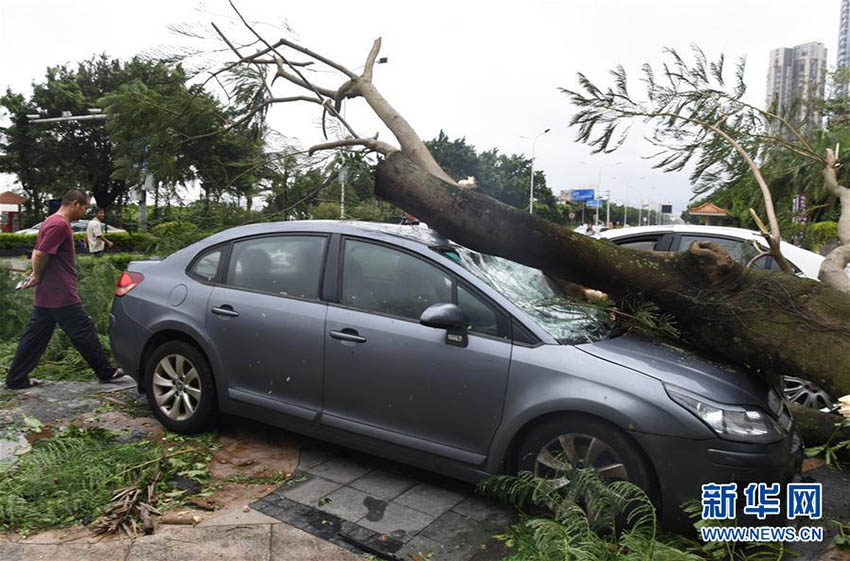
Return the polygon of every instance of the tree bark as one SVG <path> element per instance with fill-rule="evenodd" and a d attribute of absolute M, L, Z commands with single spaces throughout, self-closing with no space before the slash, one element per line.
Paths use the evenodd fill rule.
<path fill-rule="evenodd" d="M 797 421 L 800 428 L 802 437 L 807 446 L 818 445 L 827 442 L 835 433 L 833 440 L 833 444 L 850 439 L 850 429 L 842 429 L 836 433 L 836 422 L 842 418 L 832 414 L 822 412 L 796 404 L 792 404 L 791 407 L 792 414 Z"/>
<path fill-rule="evenodd" d="M 709 356 L 752 368 L 767 378 L 783 373 L 805 377 L 837 396 L 850 393 L 850 370 L 846 358 L 850 353 L 850 298 L 822 283 L 776 272 L 746 270 L 714 243 L 696 243 L 686 253 L 657 255 L 618 247 L 609 242 L 592 239 L 502 203 L 473 190 L 465 190 L 432 176 L 399 151 L 382 161 L 377 168 L 375 192 L 380 197 L 414 215 L 454 241 L 474 250 L 499 256 L 542 270 L 556 277 L 604 291 L 616 299 L 637 292 L 674 316 L 685 340 Z"/>

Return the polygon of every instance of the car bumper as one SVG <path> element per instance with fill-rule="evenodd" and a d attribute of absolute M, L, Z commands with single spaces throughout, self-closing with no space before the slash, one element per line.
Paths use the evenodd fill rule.
<path fill-rule="evenodd" d="M 735 442 L 720 439 L 694 440 L 663 436 L 632 433 L 652 460 L 658 478 L 661 522 L 667 527 L 674 529 L 691 529 L 693 522 L 681 511 L 681 504 L 691 500 L 699 500 L 702 484 L 737 482 L 739 491 L 743 490 L 743 485 L 750 482 L 783 483 L 789 481 L 799 472 L 803 457 L 802 441 L 795 427 L 780 441 L 768 444 L 754 444 Z"/>
<path fill-rule="evenodd" d="M 113 356 L 118 365 L 129 375 L 139 382 L 142 354 L 145 342 L 150 338 L 150 331 L 134 320 L 125 312 L 123 298 L 115 298 L 109 318 L 110 322 L 109 333 Z"/>

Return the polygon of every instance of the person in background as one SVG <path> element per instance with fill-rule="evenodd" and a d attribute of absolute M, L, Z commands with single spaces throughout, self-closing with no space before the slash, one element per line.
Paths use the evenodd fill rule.
<path fill-rule="evenodd" d="M 587 235 L 594 235 L 596 232 L 594 225 L 592 221 L 588 221 L 590 222 L 587 222 L 586 228 L 584 232 Z"/>
<path fill-rule="evenodd" d="M 95 210 L 95 215 L 93 219 L 89 221 L 86 230 L 86 237 L 88 245 L 89 253 L 97 257 L 102 257 L 105 248 L 113 248 L 113 243 L 106 238 L 103 231 L 103 224 L 105 213 L 104 209 L 97 207 Z"/>
<path fill-rule="evenodd" d="M 40 385 L 41 381 L 29 378 L 29 374 L 37 365 L 50 340 L 57 323 L 68 336 L 71 342 L 95 372 L 98 379 L 104 383 L 113 382 L 124 376 L 123 371 L 112 366 L 101 344 L 93 322 L 81 303 L 77 290 L 76 256 L 71 223 L 85 216 L 89 203 L 88 196 L 80 190 L 72 189 L 63 196 L 61 208 L 45 220 L 40 228 L 32 255 L 32 272 L 28 279 L 21 285 L 21 289 L 35 287 L 34 306 L 30 321 L 20 340 L 13 360 L 8 370 L 5 382 L 6 389 L 25 389 Z"/>

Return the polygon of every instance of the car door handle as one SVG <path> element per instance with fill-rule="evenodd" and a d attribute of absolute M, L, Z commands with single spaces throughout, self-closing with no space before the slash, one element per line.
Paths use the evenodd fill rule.
<path fill-rule="evenodd" d="M 361 336 L 356 332 L 358 331 L 348 328 L 341 331 L 330 331 L 330 337 L 344 341 L 360 343 L 366 342 L 366 337 Z"/>
<path fill-rule="evenodd" d="M 222 305 L 224 306 L 216 307 L 212 308 L 212 313 L 218 315 L 230 317 L 238 317 L 240 313 L 236 311 L 229 305 Z"/>

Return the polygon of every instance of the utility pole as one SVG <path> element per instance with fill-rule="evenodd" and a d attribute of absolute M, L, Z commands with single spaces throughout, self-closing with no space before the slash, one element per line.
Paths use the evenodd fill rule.
<path fill-rule="evenodd" d="M 605 192 L 605 196 L 604 200 L 606 201 L 606 226 L 611 223 L 610 222 L 610 190 L 606 190 Z"/>
<path fill-rule="evenodd" d="M 345 204 L 345 185 L 347 173 L 347 169 L 344 165 L 340 170 L 339 174 L 340 188 L 340 220 L 343 220 L 345 216 L 344 214 Z"/>
<path fill-rule="evenodd" d="M 549 132 L 552 128 L 547 128 L 542 132 L 537 135 L 534 139 L 532 143 L 531 168 L 530 188 L 529 197 L 529 214 L 533 214 L 533 204 L 534 182 L 534 172 L 535 150 L 537 140 L 543 135 Z"/>

